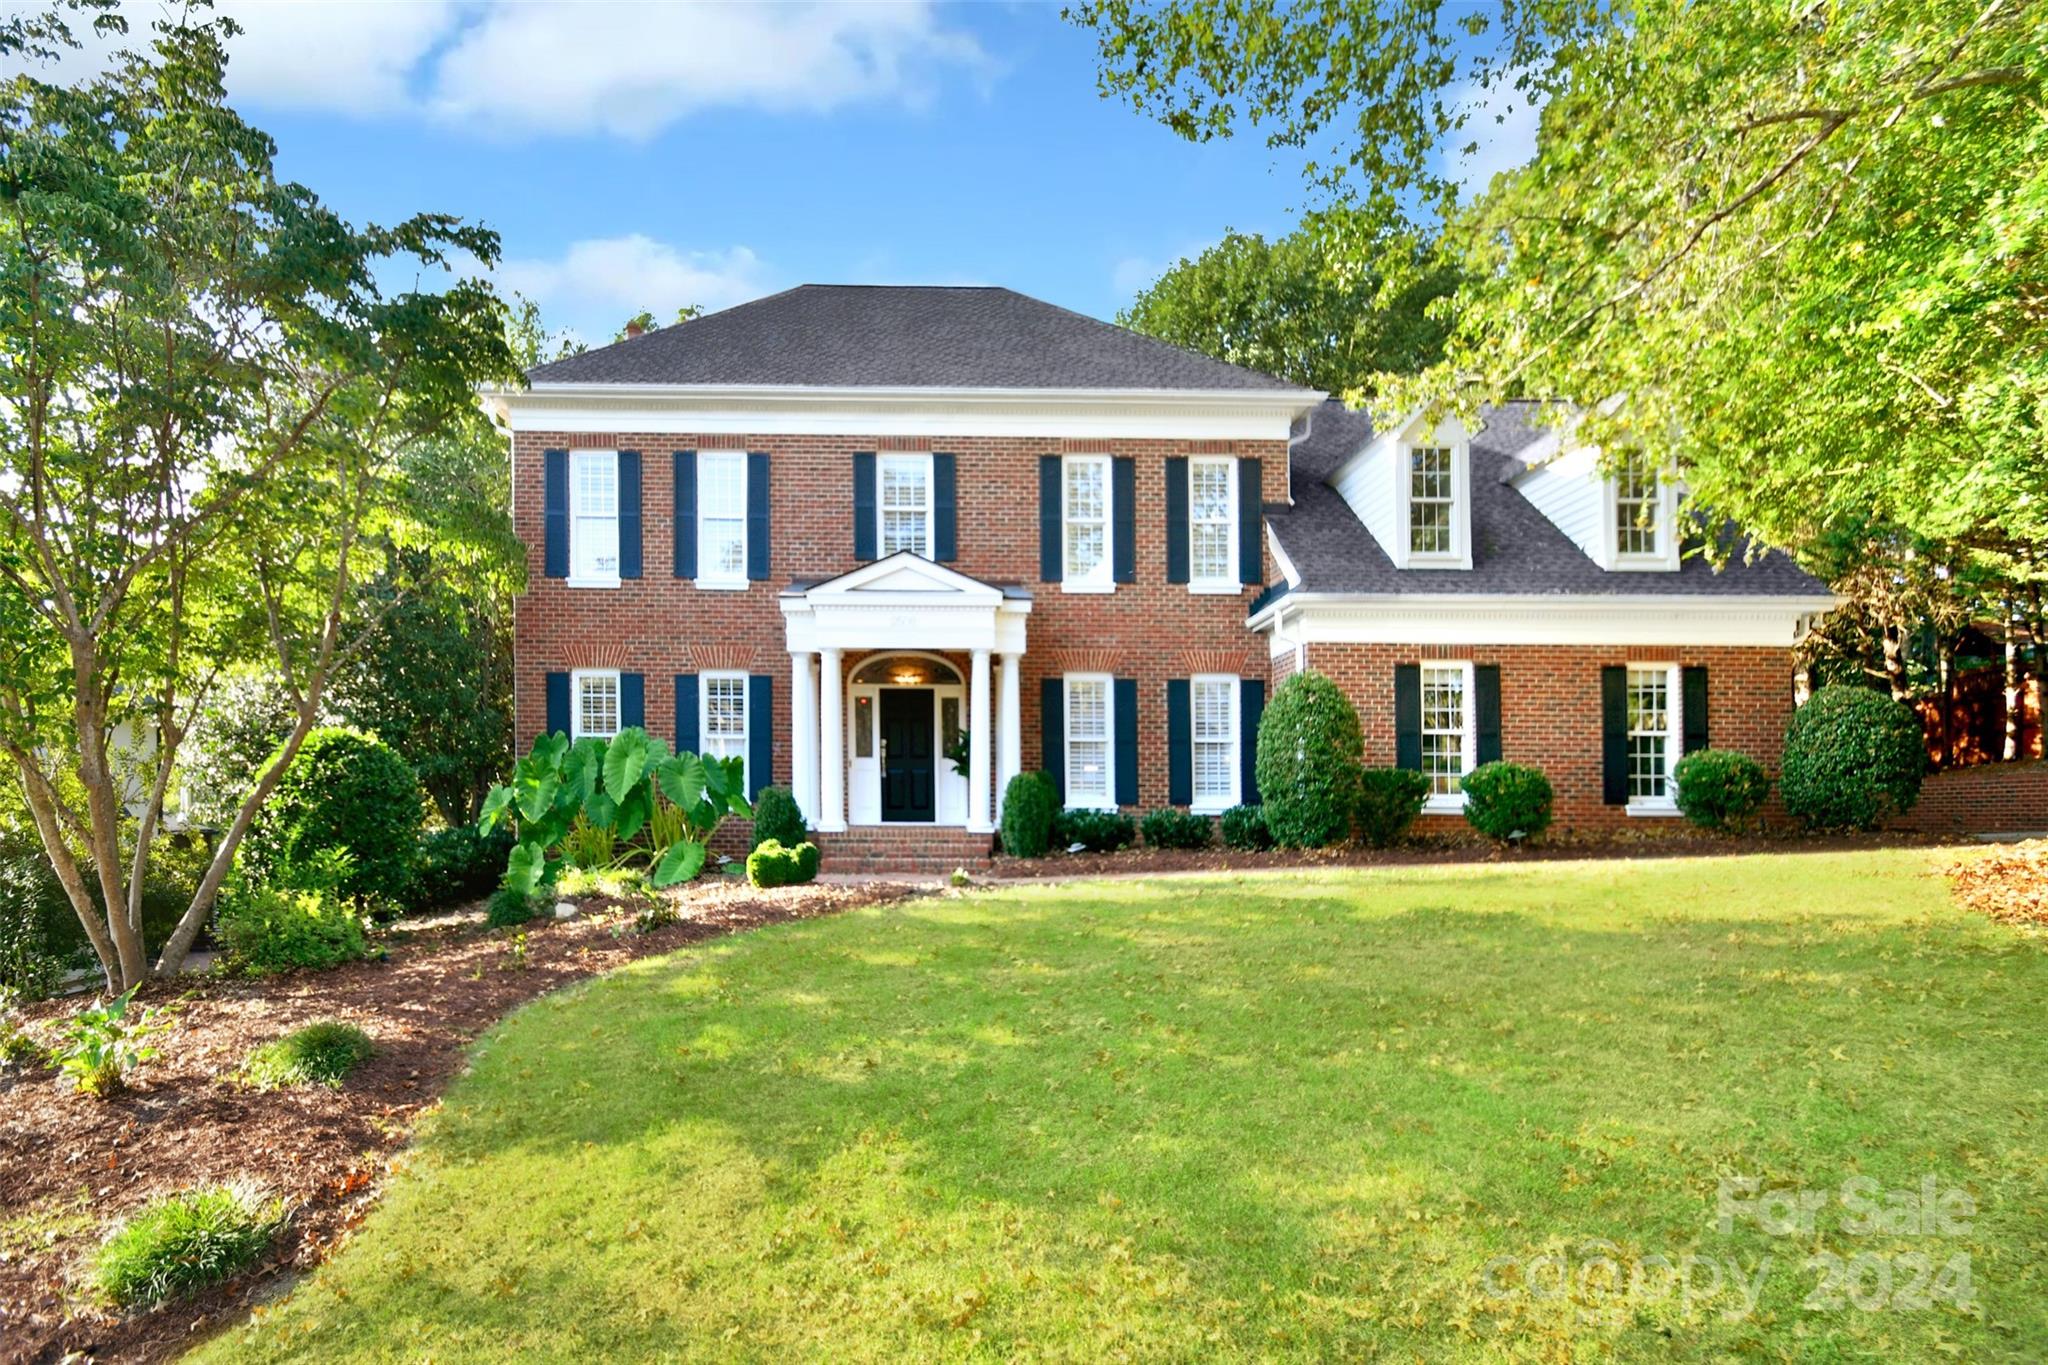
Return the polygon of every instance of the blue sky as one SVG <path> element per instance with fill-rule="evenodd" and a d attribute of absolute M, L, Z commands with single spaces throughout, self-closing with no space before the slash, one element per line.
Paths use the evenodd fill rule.
<path fill-rule="evenodd" d="M 1093 35 L 1062 21 L 1056 4 L 816 3 L 675 6 L 455 0 L 222 0 L 247 31 L 232 50 L 228 85 L 237 108 L 278 140 L 280 173 L 308 184 L 351 219 L 384 221 L 423 209 L 454 212 L 500 231 L 506 256 L 499 283 L 539 300 L 550 323 L 601 340 L 642 306 L 665 318 L 684 302 L 719 308 L 800 282 L 1002 283 L 1090 314 L 1109 318 L 1163 268 L 1229 229 L 1285 232 L 1305 199 L 1297 164 L 1251 139 L 1191 145 L 1096 91 Z M 149 0 L 127 9 L 138 33 L 159 8 Z"/>

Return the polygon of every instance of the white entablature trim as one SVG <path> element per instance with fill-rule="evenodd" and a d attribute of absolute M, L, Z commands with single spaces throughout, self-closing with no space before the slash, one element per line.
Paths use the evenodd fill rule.
<path fill-rule="evenodd" d="M 834 435 L 1108 437 L 1285 441 L 1293 421 L 1324 398 L 1315 390 L 1066 390 L 773 386 L 685 386 L 638 384 L 542 384 L 523 389 L 488 389 L 481 396 L 486 408 L 515 431 Z"/>
<path fill-rule="evenodd" d="M 907 650 L 986 650 L 998 653 L 1023 653 L 1032 601 L 908 552 L 901 552 L 805 589 L 785 591 L 779 602 L 785 616 L 787 647 L 791 652 L 814 652 L 825 648 Z"/>
<path fill-rule="evenodd" d="M 1749 646 L 1791 648 L 1817 616 L 1835 607 L 1831 596 L 1717 598 L 1639 595 L 1599 599 L 1492 595 L 1402 594 L 1375 596 L 1295 593 L 1279 599 L 1250 618 L 1248 627 L 1268 634 L 1270 654 L 1277 655 L 1306 643 L 1400 644 Z"/>

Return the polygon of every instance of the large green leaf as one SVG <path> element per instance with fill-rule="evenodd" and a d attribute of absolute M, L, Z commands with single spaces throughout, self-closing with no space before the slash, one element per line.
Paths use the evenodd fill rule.
<path fill-rule="evenodd" d="M 618 802 L 613 824 L 616 838 L 623 843 L 632 840 L 646 824 L 651 813 L 653 799 L 651 789 L 645 782 L 631 789 L 624 799 Z"/>
<path fill-rule="evenodd" d="M 492 788 L 487 796 L 478 821 L 478 830 L 487 834 L 494 830 L 507 810 L 513 807 L 517 795 L 513 788 L 507 785 L 499 785 Z"/>
<path fill-rule="evenodd" d="M 514 847 L 509 858 L 503 882 L 505 888 L 527 896 L 534 894 L 540 883 L 546 863 L 543 847 L 532 843 L 522 843 Z"/>
<path fill-rule="evenodd" d="M 663 887 L 694 879 L 703 868 L 708 850 L 704 844 L 688 840 L 678 840 L 666 849 L 657 863 L 650 881 L 651 886 Z"/>
<path fill-rule="evenodd" d="M 586 803 L 582 812 L 591 823 L 604 827 L 614 827 L 617 818 L 618 804 L 603 789 L 594 792 Z"/>
<path fill-rule="evenodd" d="M 542 772 L 522 776 L 519 786 L 519 811 L 526 821 L 540 821 L 553 805 L 559 790 L 559 781 L 552 769 Z"/>
<path fill-rule="evenodd" d="M 586 804 L 601 779 L 606 749 L 605 741 L 596 737 L 583 737 L 571 748 L 563 762 L 563 782 L 566 789 L 571 792 L 574 806 L 580 808 Z"/>
<path fill-rule="evenodd" d="M 604 789 L 614 802 L 622 802 L 640 781 L 646 770 L 650 756 L 648 737 L 645 731 L 636 727 L 623 730 L 613 737 L 606 751 L 603 766 Z"/>
<path fill-rule="evenodd" d="M 657 778 L 661 789 L 671 802 L 686 813 L 692 811 L 703 797 L 706 784 L 705 765 L 695 754 L 679 754 L 661 764 L 657 772 Z"/>

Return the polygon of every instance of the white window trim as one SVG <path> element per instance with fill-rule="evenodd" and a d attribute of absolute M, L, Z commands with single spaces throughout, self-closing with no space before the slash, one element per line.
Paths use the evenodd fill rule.
<path fill-rule="evenodd" d="M 618 589 L 623 581 L 618 574 L 604 575 L 582 575 L 577 572 L 580 559 L 577 542 L 581 517 L 579 513 L 580 481 L 577 477 L 577 465 L 588 458 L 608 457 L 612 463 L 614 490 L 614 517 L 615 523 L 619 496 L 618 454 L 617 450 L 580 449 L 569 452 L 568 495 L 569 572 L 565 582 L 570 588 Z"/>
<path fill-rule="evenodd" d="M 751 760 L 751 690 L 748 673 L 741 670 L 707 670 L 699 674 L 698 719 L 699 749 L 703 749 L 710 730 L 710 682 L 717 680 L 736 680 L 740 682 L 741 714 L 740 755 L 743 767 L 743 792 L 750 790 L 749 781 L 751 774 L 746 772 Z"/>
<path fill-rule="evenodd" d="M 737 459 L 740 465 L 741 508 L 740 512 L 741 544 L 741 571 L 736 575 L 709 574 L 701 573 L 694 579 L 694 586 L 701 590 L 718 591 L 745 591 L 751 586 L 745 569 L 751 549 L 749 539 L 749 464 L 747 452 L 739 450 L 699 451 L 696 459 L 697 495 L 697 542 L 699 549 L 699 565 L 703 564 L 704 531 L 706 516 L 702 495 L 704 462 L 708 459 Z"/>
<path fill-rule="evenodd" d="M 1112 594 L 1117 587 L 1114 578 L 1116 509 L 1113 459 L 1108 453 L 1081 452 L 1061 456 L 1060 495 L 1061 557 L 1061 590 L 1066 593 L 1087 594 Z M 1070 524 L 1067 514 L 1067 482 L 1069 469 L 1078 464 L 1098 465 L 1101 470 L 1103 493 L 1103 555 L 1097 569 L 1085 578 L 1075 578 L 1067 572 Z"/>
<path fill-rule="evenodd" d="M 1244 586 L 1239 580 L 1239 537 L 1237 533 L 1237 511 L 1239 504 L 1239 460 L 1234 456 L 1191 456 L 1188 460 L 1188 536 L 1189 592 L 1193 594 L 1239 594 Z M 1195 576 L 1194 536 L 1196 523 L 1194 513 L 1194 470 L 1202 464 L 1221 464 L 1227 469 L 1226 512 L 1226 571 L 1220 576 L 1203 579 Z"/>
<path fill-rule="evenodd" d="M 1677 663 L 1629 662 L 1625 666 L 1630 673 L 1663 670 L 1666 675 L 1667 701 L 1666 715 L 1667 727 L 1665 754 L 1665 796 L 1650 798 L 1629 797 L 1624 813 L 1632 817 L 1666 818 L 1675 817 L 1680 813 L 1676 804 L 1676 768 L 1683 755 L 1684 718 L 1683 713 L 1683 669 Z"/>
<path fill-rule="evenodd" d="M 1396 444 L 1395 559 L 1397 569 L 1469 570 L 1472 566 L 1471 538 L 1470 441 L 1460 433 L 1453 439 L 1444 439 L 1448 433 L 1441 430 Z M 1412 550 L 1412 455 L 1417 448 L 1442 448 L 1451 451 L 1452 479 L 1451 523 L 1452 547 L 1448 553 L 1420 553 Z"/>
<path fill-rule="evenodd" d="M 1195 732 L 1193 694 L 1196 685 L 1206 683 L 1228 683 L 1230 696 L 1229 741 L 1231 752 L 1229 789 L 1224 797 L 1203 798 L 1197 793 L 1190 807 L 1192 814 L 1217 815 L 1240 803 L 1242 779 L 1242 742 L 1241 677 L 1229 674 L 1196 674 L 1191 677 L 1189 695 L 1190 765 L 1193 769 L 1193 746 L 1201 741 Z"/>
<path fill-rule="evenodd" d="M 1656 506 L 1656 528 L 1660 550 L 1654 555 L 1622 554 L 1619 549 L 1619 483 L 1616 477 L 1608 475 L 1601 478 L 1601 541 L 1605 569 L 1621 572 L 1676 572 L 1681 566 L 1676 530 L 1679 488 L 1675 471 L 1668 467 L 1658 469 L 1658 492 Z"/>
<path fill-rule="evenodd" d="M 1067 808 L 1112 811 L 1119 809 L 1116 798 L 1116 712 L 1115 681 L 1113 675 L 1104 673 L 1072 673 L 1062 678 L 1063 736 L 1064 751 L 1062 757 L 1069 797 L 1065 802 Z M 1104 794 L 1078 801 L 1072 798 L 1073 749 L 1074 739 L 1071 721 L 1073 710 L 1071 702 L 1073 686 L 1077 683 L 1098 683 L 1102 685 L 1104 704 Z"/>
<path fill-rule="evenodd" d="M 901 551 L 889 551 L 884 529 L 888 510 L 884 494 L 887 467 L 891 464 L 904 465 L 915 464 L 920 467 L 923 490 L 924 534 L 925 553 L 919 556 L 931 561 L 935 553 L 936 521 L 934 460 L 930 453 L 901 452 L 881 452 L 876 457 L 875 517 L 875 545 L 879 556 L 883 558 Z"/>
<path fill-rule="evenodd" d="M 1420 662 L 1420 670 L 1458 668 L 1462 673 L 1463 723 L 1461 742 L 1461 780 L 1477 766 L 1476 671 L 1474 662 L 1470 660 L 1427 659 Z M 1423 813 L 1461 814 L 1466 808 L 1466 793 L 1461 789 L 1458 793 L 1447 795 L 1432 793 L 1425 798 Z M 1421 706 L 1421 690 L 1418 686 L 1418 706 Z M 1423 719 L 1418 715 L 1418 734 Z"/>
<path fill-rule="evenodd" d="M 582 724 L 581 691 L 585 680 L 610 679 L 613 683 L 618 702 L 620 725 L 624 729 L 623 704 L 623 690 L 620 670 L 611 669 L 582 669 L 572 671 L 570 677 L 570 733 L 572 741 L 591 736 L 609 739 L 611 734 L 600 735 L 584 730 Z"/>

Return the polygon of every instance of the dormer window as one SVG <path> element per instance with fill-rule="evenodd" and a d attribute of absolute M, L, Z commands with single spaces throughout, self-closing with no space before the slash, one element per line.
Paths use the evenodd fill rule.
<path fill-rule="evenodd" d="M 1410 457 L 1409 539 L 1411 555 L 1425 557 L 1446 557 L 1454 554 L 1455 459 L 1453 450 L 1447 447 L 1431 446 L 1412 449 Z"/>
<path fill-rule="evenodd" d="M 1636 457 L 1628 460 L 1617 475 L 1615 505 L 1617 554 L 1624 559 L 1658 558 L 1663 554 L 1659 482 L 1656 473 L 1646 460 Z"/>

